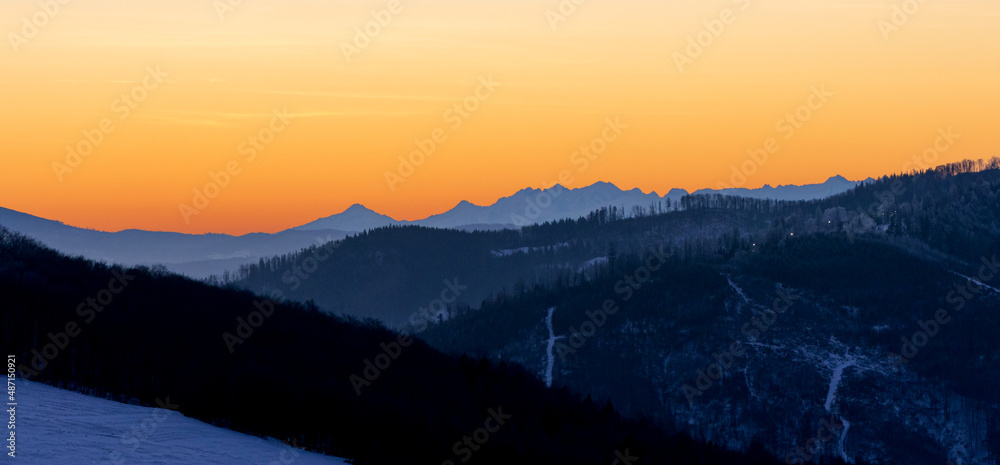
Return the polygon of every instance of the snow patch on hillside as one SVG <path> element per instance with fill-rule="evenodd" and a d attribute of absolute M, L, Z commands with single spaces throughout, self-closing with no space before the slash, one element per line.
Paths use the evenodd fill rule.
<path fill-rule="evenodd" d="M 587 269 L 593 268 L 599 265 L 603 265 L 603 264 L 607 263 L 607 257 L 596 257 L 585 262 L 581 266 L 577 268 L 577 272 L 581 272 Z"/>
<path fill-rule="evenodd" d="M 833 373 L 830 385 L 829 386 L 827 395 L 824 407 L 827 413 L 831 413 L 831 409 L 832 405 L 835 400 L 836 392 L 843 375 L 844 369 L 851 366 L 855 365 L 855 361 L 851 358 L 849 361 L 843 362 L 835 367 Z"/>
<path fill-rule="evenodd" d="M 727 280 L 729 285 L 742 299 L 746 304 L 751 304 L 750 300 L 745 294 L 741 288 L 727 275 Z"/>
<path fill-rule="evenodd" d="M 857 366 L 857 361 L 854 357 L 849 355 L 847 359 L 839 362 L 834 368 L 824 406 L 825 411 L 829 414 L 833 415 L 832 408 L 836 398 L 837 389 L 843 377 L 844 371 L 847 367 Z M 844 461 L 848 463 L 853 463 L 853 461 L 847 454 L 845 448 L 845 444 L 847 436 L 851 423 L 842 417 L 839 417 L 844 427 L 841 432 L 837 447 L 837 452 Z"/>
<path fill-rule="evenodd" d="M 548 313 L 546 319 L 546 325 L 548 330 L 549 336 L 547 343 L 547 363 L 544 378 L 547 387 L 551 387 L 552 383 L 553 371 L 555 360 L 554 351 L 554 347 L 556 340 L 564 338 L 564 336 L 557 337 L 554 333 L 552 320 L 555 309 L 556 310 L 555 306 L 548 309 Z"/>
<path fill-rule="evenodd" d="M 546 250 L 557 250 L 561 248 L 568 247 L 571 245 L 567 242 L 547 246 L 535 247 L 523 247 L 512 249 L 506 249 L 492 250 L 491 253 L 493 257 L 508 257 L 517 254 L 526 254 L 530 252 L 536 252 Z"/>
<path fill-rule="evenodd" d="M 850 463 L 855 463 L 852 459 L 847 456 L 845 449 L 845 443 L 848 432 L 851 426 L 851 423 L 845 419 L 841 418 L 842 423 L 844 428 L 841 434 L 841 436 L 838 442 L 838 452 L 841 457 L 845 462 Z"/>
<path fill-rule="evenodd" d="M 981 281 L 954 271 L 952 273 L 974 283 L 979 286 L 984 288 L 989 289 L 999 294 L 1000 294 L 1000 289 L 990 286 L 982 282 Z"/>
<path fill-rule="evenodd" d="M 297 465 L 337 465 L 349 463 L 345 460 L 295 449 L 275 439 L 264 439 L 213 426 L 184 416 L 172 410 L 123 404 L 24 380 L 18 380 L 17 458 L 27 464 L 100 464 L 161 465 L 176 464 L 228 465 L 237 464 L 262 465 L 293 463 Z M 263 401 L 247 408 L 269 408 Z M 169 397 L 163 400 L 169 404 Z"/>

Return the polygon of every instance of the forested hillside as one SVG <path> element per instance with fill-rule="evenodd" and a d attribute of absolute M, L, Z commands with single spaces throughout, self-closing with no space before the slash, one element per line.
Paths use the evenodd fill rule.
<path fill-rule="evenodd" d="M 565 386 L 613 401 L 627 412 L 644 412 L 666 425 L 741 449 L 756 439 L 781 456 L 794 451 L 826 417 L 851 425 L 822 447 L 822 456 L 890 463 L 995 463 L 1000 449 L 1000 344 L 1000 274 L 996 259 L 1000 244 L 1000 171 L 973 168 L 947 167 L 922 175 L 890 177 L 825 201 L 780 205 L 767 229 L 722 233 L 713 240 L 651 243 L 646 251 L 608 256 L 608 262 L 590 272 L 490 299 L 477 310 L 458 312 L 451 320 L 432 327 L 421 337 L 442 350 L 520 363 L 539 374 L 552 373 L 553 386 Z M 761 210 L 757 205 L 719 197 L 688 198 L 686 211 Z M 554 358 L 546 357 L 546 340 L 555 335 Z M 551 310 L 553 331 L 543 320 Z"/>
<path fill-rule="evenodd" d="M 3 351 L 17 355 L 18 375 L 68 388 L 151 405 L 170 406 L 194 418 L 254 434 L 270 436 L 322 452 L 353 459 L 358 464 L 453 464 L 471 458 L 482 464 L 533 463 L 609 464 L 623 456 L 640 458 L 643 463 L 778 463 L 758 448 L 747 455 L 691 440 L 685 435 L 666 434 L 651 422 L 625 419 L 610 405 L 579 398 L 566 389 L 546 389 L 536 377 L 516 365 L 442 354 L 406 336 L 392 332 L 371 321 L 346 320 L 319 312 L 315 306 L 273 301 L 247 292 L 217 288 L 153 269 L 112 267 L 63 256 L 29 239 L 0 229 L 0 305 L 3 309 Z"/>
<path fill-rule="evenodd" d="M 829 199 L 805 202 L 774 201 L 717 195 L 684 197 L 675 205 L 628 210 L 611 205 L 581 218 L 531 226 L 516 230 L 466 232 L 407 226 L 394 226 L 368 231 L 331 244 L 269 259 L 243 267 L 228 283 L 266 295 L 277 290 L 290 299 L 315 302 L 321 308 L 334 313 L 376 318 L 398 327 L 406 324 L 415 313 L 439 299 L 447 280 L 465 286 L 451 304 L 478 307 L 483 300 L 538 284 L 547 285 L 572 279 L 613 255 L 642 253 L 650 245 L 670 244 L 682 256 L 730 258 L 740 247 L 769 238 L 816 233 L 843 235 L 848 246 L 861 236 L 894 243 L 918 255 L 971 262 L 998 252 L 996 238 L 1000 229 L 1000 160 L 965 162 L 915 174 L 888 176 Z"/>
<path fill-rule="evenodd" d="M 386 228 L 349 238 L 291 295 L 297 299 L 352 302 L 333 311 L 377 317 L 409 329 L 442 351 L 522 365 L 539 378 L 611 402 L 629 414 L 645 414 L 663 427 L 744 450 L 756 441 L 784 457 L 813 436 L 821 420 L 843 422 L 834 440 L 824 442 L 818 458 L 919 463 L 994 463 L 1000 446 L 1000 379 L 993 374 L 1000 363 L 1000 321 L 995 258 L 1000 250 L 1000 159 L 943 166 L 926 172 L 884 177 L 829 199 L 806 202 L 780 202 L 713 195 L 684 197 L 677 209 L 627 212 L 613 205 L 582 218 L 528 227 L 518 231 L 462 233 L 425 229 Z M 245 268 L 237 285 L 264 292 L 282 288 L 280 273 L 310 257 L 310 251 Z M 427 316 L 448 276 L 469 287 L 468 292 Z"/>

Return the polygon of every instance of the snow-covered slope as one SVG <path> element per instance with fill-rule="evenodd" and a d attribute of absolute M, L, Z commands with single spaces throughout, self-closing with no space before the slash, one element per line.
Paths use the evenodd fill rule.
<path fill-rule="evenodd" d="M 344 460 L 294 449 L 276 440 L 267 440 L 212 426 L 167 409 L 135 406 L 84 395 L 25 380 L 17 380 L 17 462 L 25 464 L 119 464 L 264 465 L 293 463 L 297 465 L 331 465 L 346 464 Z"/>

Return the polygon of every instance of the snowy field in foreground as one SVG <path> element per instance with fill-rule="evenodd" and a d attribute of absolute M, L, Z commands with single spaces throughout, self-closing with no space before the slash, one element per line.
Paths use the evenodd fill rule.
<path fill-rule="evenodd" d="M 17 380 L 17 460 L 4 457 L 12 463 L 101 465 L 124 464 L 148 465 L 153 464 L 265 465 L 280 464 L 311 465 L 336 465 L 348 463 L 344 460 L 293 449 L 276 440 L 268 440 L 209 425 L 168 410 L 128 405 L 58 389 L 42 384 Z"/>

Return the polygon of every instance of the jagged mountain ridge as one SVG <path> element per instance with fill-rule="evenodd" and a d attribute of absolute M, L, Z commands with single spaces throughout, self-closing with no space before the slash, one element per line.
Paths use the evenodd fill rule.
<path fill-rule="evenodd" d="M 839 422 L 845 432 L 823 446 L 823 457 L 886 463 L 993 463 L 1000 448 L 1000 379 L 979 376 L 1000 364 L 1000 351 L 991 335 L 1000 330 L 997 284 L 990 282 L 931 344 L 897 373 L 890 352 L 901 353 L 900 338 L 914 335 L 939 308 L 952 308 L 953 291 L 1000 252 L 1000 160 L 944 167 L 924 173 L 882 178 L 831 198 L 808 202 L 777 202 L 722 196 L 683 197 L 680 211 L 630 218 L 607 208 L 581 219 L 508 231 L 469 234 L 408 226 L 387 227 L 342 241 L 337 257 L 303 282 L 294 298 L 334 304 L 329 310 L 391 320 L 417 314 L 413 328 L 440 350 L 515 362 L 546 378 L 548 370 L 546 310 L 555 307 L 555 334 L 568 339 L 606 299 L 619 296 L 616 281 L 629 274 L 635 282 L 653 246 L 671 251 L 671 271 L 659 270 L 583 347 L 561 364 L 557 346 L 552 381 L 612 401 L 626 411 L 645 414 L 710 440 L 741 449 L 757 439 L 782 456 L 810 439 L 821 421 Z M 699 375 L 734 338 L 744 338 L 744 325 L 762 317 L 781 289 L 801 295 L 793 310 L 782 315 L 725 376 L 688 405 L 682 387 L 698 383 Z M 261 293 L 278 287 L 282 273 L 305 256 L 287 256 L 251 269 L 236 283 Z M 469 300 L 426 318 L 424 312 L 442 290 L 441 279 L 456 276 L 468 289 Z M 393 296 L 400 298 L 380 312 L 368 313 L 360 307 L 376 308 Z M 430 246 L 434 260 L 415 258 Z M 345 292 L 335 297 L 323 292 L 333 286 Z M 473 287 L 480 276 L 494 288 Z M 475 304 L 484 292 L 489 296 L 482 305 Z"/>
<path fill-rule="evenodd" d="M 421 220 L 409 221 L 396 220 L 357 204 L 340 213 L 294 228 L 299 230 L 332 229 L 355 231 L 390 225 L 414 225 L 441 228 L 468 229 L 476 225 L 491 225 L 490 229 L 501 227 L 515 228 L 532 224 L 578 218 L 604 206 L 618 206 L 630 213 L 636 206 L 645 209 L 662 205 L 669 199 L 671 206 L 690 193 L 682 189 L 672 189 L 662 196 L 655 192 L 645 193 L 638 189 L 624 190 L 611 183 L 599 182 L 589 186 L 571 189 L 558 184 L 548 189 L 525 188 L 510 196 L 501 198 L 491 205 L 483 207 L 464 200 L 448 211 Z M 840 176 L 835 176 L 820 184 L 804 185 L 766 186 L 756 189 L 701 189 L 690 195 L 707 195 L 716 194 L 764 199 L 785 200 L 814 200 L 842 193 L 866 181 L 850 181 Z"/>
<path fill-rule="evenodd" d="M 669 200 L 673 206 L 688 192 L 676 188 L 663 197 L 654 192 L 647 194 L 638 189 L 624 191 L 612 184 L 600 182 L 584 188 L 568 189 L 558 185 L 548 189 L 524 189 L 489 206 L 480 206 L 464 201 L 449 211 L 417 221 L 399 221 L 356 204 L 341 213 L 273 234 L 255 233 L 239 236 L 223 234 L 189 234 L 136 230 L 108 232 L 80 228 L 0 207 L 0 225 L 37 239 L 61 252 L 100 261 L 130 265 L 162 265 L 174 272 L 197 278 L 220 275 L 264 258 L 296 251 L 321 243 L 342 238 L 350 234 L 391 225 L 414 225 L 462 230 L 487 230 L 512 229 L 526 225 L 581 217 L 604 206 L 618 206 L 630 211 L 635 207 L 649 208 Z M 746 191 L 763 198 L 811 196 L 817 188 L 826 193 L 838 193 L 851 187 L 850 182 L 838 177 L 821 184 L 810 186 L 787 186 Z"/>

